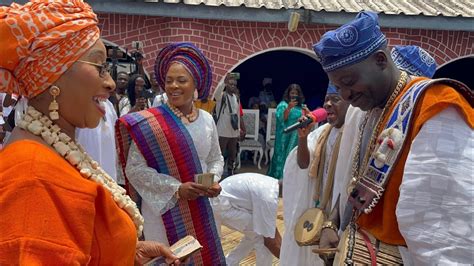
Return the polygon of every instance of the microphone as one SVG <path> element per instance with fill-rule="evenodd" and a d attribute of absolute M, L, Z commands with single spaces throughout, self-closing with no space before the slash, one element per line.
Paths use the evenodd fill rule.
<path fill-rule="evenodd" d="M 324 121 L 327 117 L 327 113 L 325 109 L 323 108 L 319 108 L 312 111 L 308 114 L 306 116 L 308 119 L 301 121 L 299 121 L 288 127 L 283 130 L 284 133 L 288 133 L 293 131 L 299 128 L 301 128 L 305 127 L 314 122 L 319 122 Z"/>

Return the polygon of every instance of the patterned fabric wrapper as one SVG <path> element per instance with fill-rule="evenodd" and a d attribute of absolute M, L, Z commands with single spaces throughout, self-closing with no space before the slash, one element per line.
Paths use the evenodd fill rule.
<path fill-rule="evenodd" d="M 177 62 L 182 64 L 188 71 L 194 79 L 198 93 L 198 99 L 207 99 L 209 94 L 212 82 L 212 69 L 203 53 L 197 47 L 191 43 L 172 43 L 162 49 L 157 56 L 154 68 L 155 70 L 155 76 L 159 85 L 163 90 L 165 87 L 165 83 L 166 75 L 172 63 Z"/>
<path fill-rule="evenodd" d="M 329 31 L 323 35 L 318 43 L 314 44 L 313 49 L 319 61 L 326 72 L 330 72 L 349 65 L 355 64 L 364 60 L 380 48 L 387 43 L 386 37 L 381 31 L 378 22 L 378 17 L 376 13 L 365 11 L 359 13 L 354 20 L 346 24 L 335 30 Z"/>
<path fill-rule="evenodd" d="M 437 65 L 435 59 L 427 52 L 419 46 L 410 45 L 408 46 L 396 46 L 392 48 L 391 52 L 391 56 L 394 62 L 398 68 L 405 71 L 411 75 L 422 76 L 432 78 L 435 73 Z"/>
<path fill-rule="evenodd" d="M 194 175 L 202 172 L 200 162 L 192 138 L 182 122 L 166 105 L 128 114 L 120 118 L 116 126 L 120 160 L 124 169 L 130 141 L 133 140 L 146 160 L 149 167 L 156 169 L 160 173 L 166 174 L 174 177 L 183 183 L 188 182 L 194 182 Z M 193 255 L 191 263 L 195 265 L 225 265 L 225 260 L 220 240 L 215 223 L 212 209 L 208 198 L 200 197 L 195 200 L 178 200 L 177 205 L 162 215 L 170 246 L 185 236 L 192 234 L 204 248 Z"/>
<path fill-rule="evenodd" d="M 31 99 L 45 90 L 63 74 L 67 69 L 91 47 L 96 43 L 100 35 L 96 16 L 89 5 L 80 0 L 34 0 L 22 6 L 14 3 L 9 6 L 0 7 L 0 33 L 2 45 L 0 47 L 0 92 L 15 93 Z"/>

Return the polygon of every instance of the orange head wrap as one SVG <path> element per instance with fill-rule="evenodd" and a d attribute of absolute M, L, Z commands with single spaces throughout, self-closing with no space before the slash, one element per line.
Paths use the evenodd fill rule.
<path fill-rule="evenodd" d="M 14 3 L 9 6 L 0 7 L 0 34 L 1 38 L 0 53 L 0 91 L 19 94 L 31 98 L 39 94 L 48 88 L 54 82 L 99 39 L 99 30 L 97 26 L 97 17 L 89 5 L 80 0 L 34 0 L 24 5 Z"/>

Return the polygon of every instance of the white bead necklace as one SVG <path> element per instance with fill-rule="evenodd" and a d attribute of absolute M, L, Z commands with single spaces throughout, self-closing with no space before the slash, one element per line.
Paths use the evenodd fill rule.
<path fill-rule="evenodd" d="M 135 202 L 126 194 L 126 190 L 121 187 L 99 166 L 98 162 L 94 161 L 85 151 L 81 145 L 76 143 L 69 136 L 62 132 L 60 127 L 52 122 L 49 118 L 41 113 L 31 106 L 28 106 L 26 114 L 18 122 L 18 126 L 23 129 L 30 132 L 35 135 L 40 136 L 47 144 L 51 146 L 73 166 L 77 169 L 84 178 L 89 179 L 101 185 L 111 193 L 112 197 L 118 206 L 124 210 L 131 218 L 136 228 L 138 238 L 142 233 L 144 220 L 137 207 Z"/>

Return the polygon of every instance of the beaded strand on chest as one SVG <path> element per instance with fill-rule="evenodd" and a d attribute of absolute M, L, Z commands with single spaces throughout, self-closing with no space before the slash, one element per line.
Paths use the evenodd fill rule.
<path fill-rule="evenodd" d="M 137 207 L 135 202 L 127 195 L 125 189 L 121 187 L 100 167 L 98 162 L 94 161 L 85 151 L 82 146 L 78 144 L 67 135 L 61 131 L 61 128 L 44 115 L 31 106 L 28 106 L 26 114 L 18 122 L 18 126 L 22 129 L 42 138 L 46 143 L 52 147 L 73 166 L 80 172 L 81 176 L 99 184 L 111 193 L 113 199 L 119 207 L 123 209 L 130 216 L 136 227 L 137 236 L 141 236 L 143 229 L 144 220 Z"/>
<path fill-rule="evenodd" d="M 192 109 L 191 113 L 185 115 L 176 107 L 168 103 L 166 104 L 170 109 L 184 124 L 188 124 L 194 122 L 198 117 L 198 111 L 194 104 L 192 105 Z"/>

